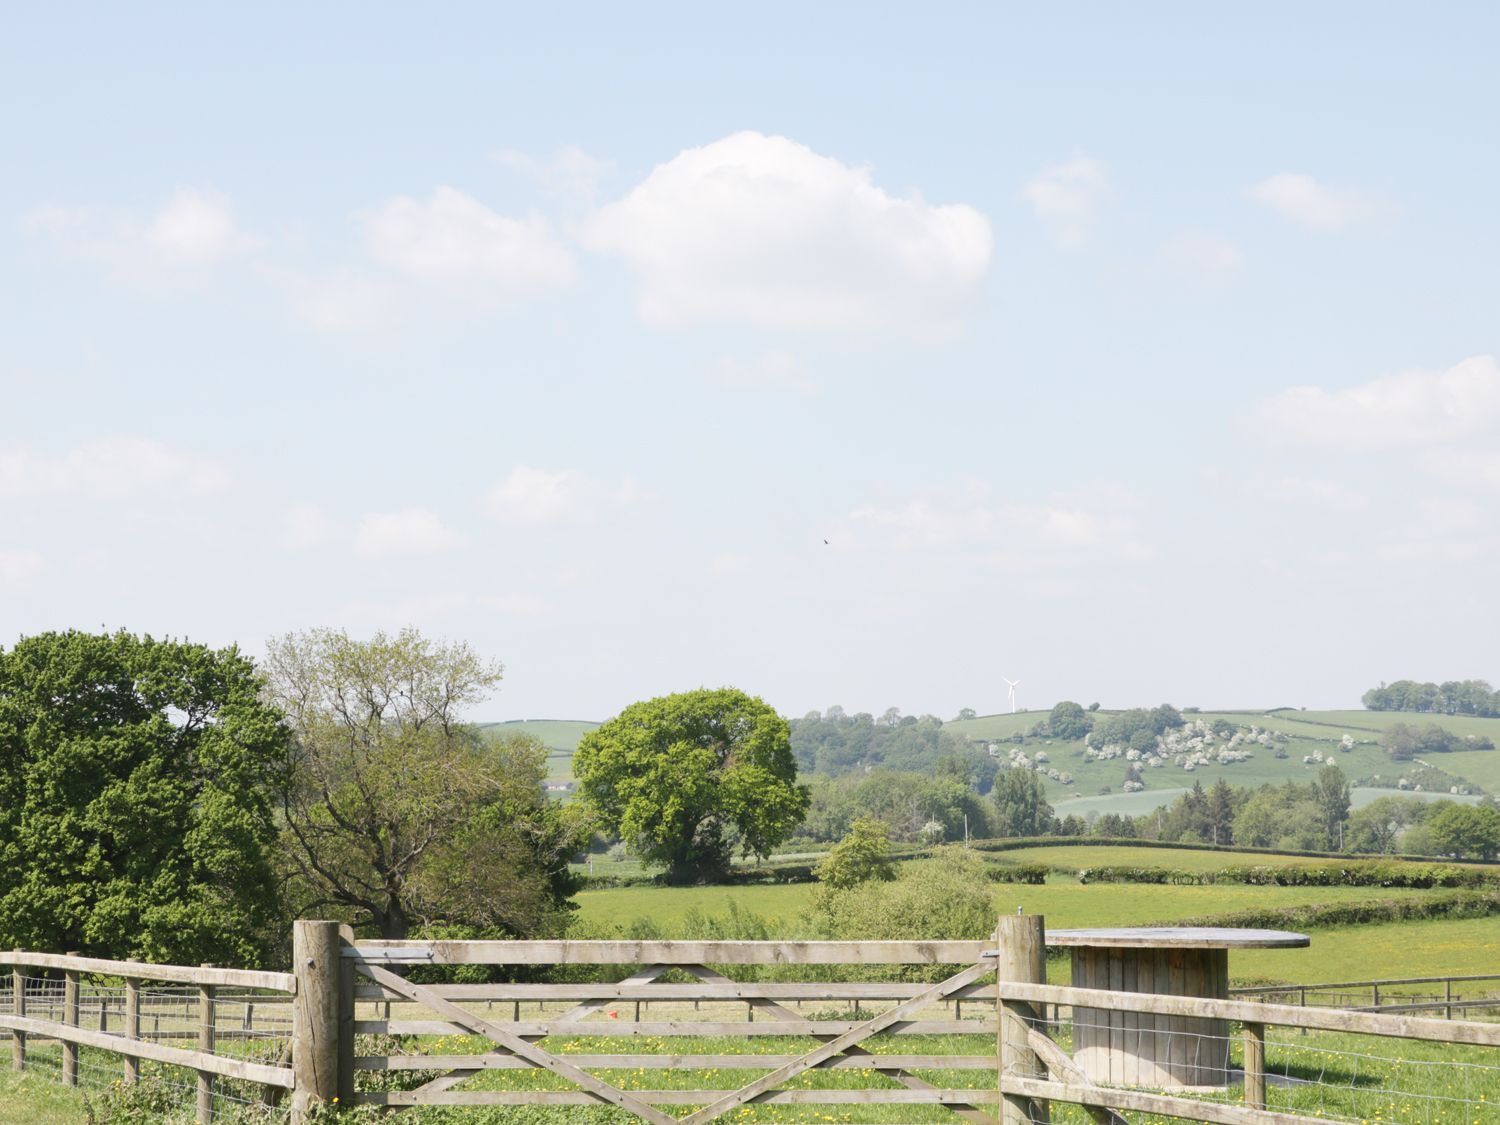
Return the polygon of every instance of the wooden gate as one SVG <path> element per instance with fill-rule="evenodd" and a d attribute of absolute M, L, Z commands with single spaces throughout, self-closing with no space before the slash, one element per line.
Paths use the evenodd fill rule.
<path fill-rule="evenodd" d="M 343 942 L 347 1076 L 340 1083 L 343 1097 L 355 1105 L 614 1105 L 656 1125 L 699 1125 L 751 1104 L 876 1104 L 941 1105 L 970 1120 L 992 1122 L 996 1101 L 994 947 L 988 942 Z M 570 984 L 418 984 L 395 967 L 455 964 L 632 966 L 635 970 L 615 982 Z M 356 1056 L 354 1035 L 480 1037 L 462 1042 L 466 1051 Z M 355 1070 L 424 1071 L 430 1076 L 415 1088 L 355 1091 Z M 750 1039 L 804 1040 L 792 1053 L 748 1053 Z M 633 1039 L 643 1045 L 630 1053 L 590 1054 L 595 1039 Z M 650 1089 L 652 1077 L 670 1073 L 680 1082 L 685 1072 L 694 1078 L 688 1089 Z M 893 1053 L 903 1037 L 922 1037 L 920 1053 Z M 720 1085 L 742 1071 L 757 1071 L 748 1082 Z M 886 976 L 896 979 L 823 980 L 839 975 Z M 687 1107 L 680 1118 L 662 1106 Z M 836 967 L 864 966 L 858 975 Z M 854 1010 L 826 1011 L 830 1003 Z"/>

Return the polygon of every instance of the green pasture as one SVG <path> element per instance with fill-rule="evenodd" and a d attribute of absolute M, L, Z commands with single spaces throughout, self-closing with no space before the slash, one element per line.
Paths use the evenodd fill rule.
<path fill-rule="evenodd" d="M 548 750 L 546 765 L 548 781 L 573 781 L 572 758 L 581 738 L 600 724 L 595 722 L 570 720 L 513 720 L 501 722 L 479 724 L 480 729 L 488 735 L 497 736 L 521 734 L 536 737 Z"/>
<path fill-rule="evenodd" d="M 1049 927 L 1071 928 L 1172 923 L 1186 917 L 1270 907 L 1296 906 L 1310 903 L 1402 898 L 1428 893 L 1420 890 L 1353 887 L 1195 886 L 1117 884 L 1080 884 L 1069 877 L 1053 876 L 1046 885 L 995 884 L 994 899 L 997 913 L 1015 913 L 1019 906 L 1025 913 L 1046 915 Z M 638 887 L 581 892 L 577 897 L 580 921 L 625 926 L 648 920 L 661 927 L 666 937 L 691 911 L 722 915 L 732 903 L 740 909 L 780 923 L 793 935 L 816 887 L 812 884 L 725 887 Z"/>
<path fill-rule="evenodd" d="M 1083 843 L 1078 845 L 1041 845 L 986 854 L 988 858 L 1003 862 L 1035 863 L 1076 868 L 1112 865 L 1168 868 L 1192 872 L 1216 871 L 1225 867 L 1251 865 L 1281 867 L 1321 865 L 1336 861 L 1310 856 L 1290 855 L 1269 855 L 1264 853 L 1223 850 L 1137 847 L 1125 845 Z"/>

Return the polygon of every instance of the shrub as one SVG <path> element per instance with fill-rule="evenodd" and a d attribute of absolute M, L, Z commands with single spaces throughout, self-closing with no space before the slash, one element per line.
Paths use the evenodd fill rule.
<path fill-rule="evenodd" d="M 1045 884 L 1049 869 L 1045 864 L 1031 863 L 1020 864 L 992 864 L 986 866 L 986 873 L 989 880 L 996 883 L 1039 885 Z"/>

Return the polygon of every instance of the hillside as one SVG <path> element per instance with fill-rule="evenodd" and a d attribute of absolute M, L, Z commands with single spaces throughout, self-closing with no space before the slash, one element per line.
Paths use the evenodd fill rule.
<path fill-rule="evenodd" d="M 479 723 L 479 728 L 486 733 L 497 736 L 522 734 L 537 737 L 548 750 L 547 771 L 549 786 L 570 783 L 573 779 L 571 764 L 572 756 L 583 736 L 599 726 L 597 722 L 573 720 L 514 720 L 503 722 Z"/>
<path fill-rule="evenodd" d="M 1197 780 L 1208 786 L 1221 777 L 1235 787 L 1308 780 L 1330 757 L 1355 783 L 1355 806 L 1397 791 L 1397 779 L 1407 775 L 1410 794 L 1421 784 L 1423 796 L 1450 796 L 1451 787 L 1470 788 L 1469 801 L 1484 793 L 1500 794 L 1500 750 L 1474 750 L 1427 756 L 1418 762 L 1394 763 L 1378 743 L 1381 732 L 1398 722 L 1422 726 L 1432 721 L 1460 736 L 1487 736 L 1500 745 L 1500 718 L 1363 711 L 1246 710 L 1188 712 L 1183 718 L 1208 724 L 1219 718 L 1246 732 L 1253 728 L 1272 737 L 1269 744 L 1253 743 L 1247 761 L 1196 763 L 1192 772 L 1170 764 L 1142 771 L 1143 791 L 1123 793 L 1126 763 L 1123 759 L 1087 760 L 1083 742 L 1030 737 L 1025 734 L 1048 716 L 1045 710 L 983 716 L 944 723 L 942 729 L 975 744 L 996 745 L 1003 758 L 1013 746 L 1033 759 L 1038 750 L 1048 756 L 1047 765 L 1074 778 L 1071 786 L 1048 778 L 1048 794 L 1059 815 L 1113 812 L 1136 815 L 1168 803 Z M 559 785 L 572 781 L 571 759 L 581 737 L 600 724 L 578 720 L 515 720 L 480 724 L 482 730 L 496 734 L 522 733 L 536 736 L 548 749 L 548 781 Z M 1095 719 L 1120 713 L 1100 710 Z M 1020 735 L 1023 743 L 1004 741 Z M 1346 735 L 1354 745 L 1344 749 Z"/>
<path fill-rule="evenodd" d="M 947 723 L 943 729 L 988 746 L 1003 759 L 1018 751 L 1036 765 L 1038 752 L 1046 756 L 1044 767 L 1072 777 L 1072 785 L 1048 777 L 1048 794 L 1059 814 L 1097 812 L 1138 814 L 1164 804 L 1197 781 L 1208 787 L 1221 777 L 1235 787 L 1308 780 L 1330 759 L 1356 783 L 1356 805 L 1395 792 L 1404 776 L 1408 793 L 1449 797 L 1451 788 L 1468 789 L 1472 799 L 1485 792 L 1500 792 L 1500 750 L 1477 750 L 1431 755 L 1409 762 L 1393 762 L 1378 742 L 1383 731 L 1398 722 L 1419 726 L 1434 722 L 1457 735 L 1485 736 L 1500 744 L 1500 719 L 1371 711 L 1226 710 L 1184 713 L 1187 722 L 1209 725 L 1221 719 L 1243 733 L 1235 749 L 1250 756 L 1239 761 L 1195 760 L 1190 771 L 1170 760 L 1159 767 L 1140 769 L 1143 791 L 1123 793 L 1128 763 L 1123 757 L 1092 761 L 1082 740 L 1066 741 L 1025 734 L 1047 718 L 1047 711 L 992 715 Z M 1099 711 L 1096 721 L 1120 712 Z"/>

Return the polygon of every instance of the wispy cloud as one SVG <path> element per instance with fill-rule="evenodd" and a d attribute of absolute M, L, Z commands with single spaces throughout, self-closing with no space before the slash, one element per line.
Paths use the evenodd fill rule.
<path fill-rule="evenodd" d="M 1298 443 L 1375 449 L 1434 444 L 1491 430 L 1500 425 L 1500 371 L 1493 356 L 1474 356 L 1442 371 L 1415 370 L 1383 376 L 1357 386 L 1334 391 L 1316 386 L 1296 386 L 1262 401 L 1254 412 L 1261 425 L 1272 435 Z"/>
<path fill-rule="evenodd" d="M 105 499 L 122 498 L 150 491 L 206 492 L 222 487 L 227 479 L 225 472 L 211 461 L 169 447 L 153 439 L 138 437 L 112 437 L 91 440 L 61 454 L 49 455 L 26 450 L 0 451 L 0 495 L 13 497 L 77 495 Z"/>
<path fill-rule="evenodd" d="M 1045 225 L 1056 240 L 1065 246 L 1076 247 L 1087 241 L 1100 210 L 1111 194 L 1107 171 L 1099 161 L 1080 153 L 1065 162 L 1044 167 L 1021 188 L 1021 195 L 1031 206 L 1036 217 Z"/>
<path fill-rule="evenodd" d="M 355 538 L 355 548 L 358 554 L 373 557 L 377 556 L 442 553 L 459 545 L 461 538 L 434 512 L 421 508 L 411 508 L 395 512 L 366 514 L 360 521 Z"/>
<path fill-rule="evenodd" d="M 512 299 L 541 290 L 553 290 L 570 284 L 578 274 L 574 257 L 558 237 L 547 219 L 537 214 L 519 218 L 500 215 L 466 193 L 447 186 L 437 188 L 426 201 L 400 196 L 358 216 L 369 252 L 376 261 L 422 283 L 447 288 L 454 294 L 474 299 Z"/>
<path fill-rule="evenodd" d="M 1250 198 L 1289 220 L 1310 229 L 1325 232 L 1338 232 L 1357 224 L 1378 219 L 1391 213 L 1394 207 L 1384 197 L 1359 189 L 1326 185 L 1307 175 L 1295 173 L 1279 173 L 1245 190 Z"/>

